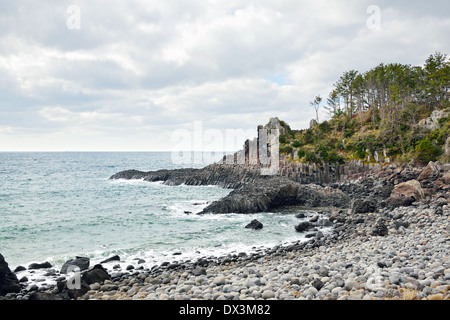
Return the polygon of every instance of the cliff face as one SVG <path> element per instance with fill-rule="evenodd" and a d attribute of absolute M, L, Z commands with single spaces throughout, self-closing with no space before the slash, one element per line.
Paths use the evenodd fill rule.
<path fill-rule="evenodd" d="M 368 204 L 360 199 L 370 199 L 370 205 L 366 208 L 377 208 L 389 206 L 410 205 L 416 201 L 433 198 L 440 199 L 441 202 L 448 202 L 450 187 L 448 183 L 450 164 L 430 163 L 425 169 L 395 164 L 386 165 L 376 164 L 367 165 L 360 161 L 352 161 L 344 165 L 334 164 L 311 165 L 297 162 L 279 159 L 276 150 L 277 145 L 275 139 L 266 139 L 271 133 L 286 130 L 277 118 L 272 118 L 266 126 L 258 126 L 258 137 L 251 141 L 247 139 L 243 149 L 232 155 L 227 156 L 221 161 L 201 169 L 181 169 L 144 172 L 135 170 L 127 170 L 114 175 L 109 179 L 142 179 L 146 181 L 161 181 L 167 185 L 178 185 L 183 184 L 195 186 L 204 185 L 214 185 L 234 190 L 227 196 L 211 204 L 200 213 L 245 213 L 264 212 L 281 206 L 292 205 L 299 205 L 311 207 L 328 207 L 349 208 L 359 203 Z M 418 179 L 417 183 L 411 185 L 417 189 L 423 188 L 423 196 L 418 197 L 416 193 L 422 194 L 420 190 L 410 190 L 409 183 L 402 187 L 406 192 L 395 186 L 413 179 Z M 276 165 L 277 170 L 269 174 L 263 170 Z M 413 194 L 405 198 L 404 194 Z M 274 163 L 273 155 L 277 156 Z"/>

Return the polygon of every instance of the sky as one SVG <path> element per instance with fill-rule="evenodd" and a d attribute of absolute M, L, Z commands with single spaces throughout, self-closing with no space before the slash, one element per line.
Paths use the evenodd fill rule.
<path fill-rule="evenodd" d="M 300 1 L 242 1 L 238 0 L 218 1 L 201 0 L 185 1 L 87 1 L 77 0 L 43 1 L 18 0 L 0 2 L 0 151 L 150 151 L 205 150 L 230 151 L 239 149 L 246 138 L 255 137 L 257 125 L 268 123 L 270 117 L 277 117 L 296 129 L 305 129 L 316 115 L 309 103 L 319 94 L 325 99 L 343 72 L 351 70 L 366 71 L 382 63 L 396 62 L 415 66 L 422 65 L 429 56 L 436 52 L 450 54 L 450 1 L 422 1 L 330 0 Z M 323 121 L 328 117 L 323 108 L 318 119 Z"/>

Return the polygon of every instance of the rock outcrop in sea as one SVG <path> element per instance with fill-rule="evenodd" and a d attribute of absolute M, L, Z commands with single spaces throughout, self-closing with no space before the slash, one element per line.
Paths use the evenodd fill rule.
<path fill-rule="evenodd" d="M 265 212 L 282 206 L 297 205 L 308 207 L 325 207 L 350 208 L 355 212 L 374 212 L 378 208 L 388 207 L 409 206 L 416 202 L 432 198 L 441 198 L 441 201 L 448 201 L 448 196 L 450 177 L 450 163 L 430 162 L 426 167 L 422 168 L 397 163 L 368 165 L 360 161 L 353 161 L 344 165 L 324 163 L 320 166 L 313 164 L 306 164 L 280 159 L 278 171 L 274 174 L 267 175 L 262 173 L 262 155 L 274 151 L 269 139 L 265 139 L 263 144 L 260 136 L 261 130 L 284 130 L 277 118 L 273 118 L 264 126 L 258 126 L 258 137 L 251 141 L 246 140 L 242 149 L 233 155 L 225 156 L 223 160 L 200 169 L 186 169 L 164 170 L 146 172 L 135 170 L 126 170 L 113 175 L 109 179 L 140 179 L 151 182 L 160 181 L 167 185 L 214 185 L 234 190 L 225 197 L 212 203 L 199 213 L 246 213 Z M 258 152 L 252 151 L 252 146 L 256 147 Z"/>

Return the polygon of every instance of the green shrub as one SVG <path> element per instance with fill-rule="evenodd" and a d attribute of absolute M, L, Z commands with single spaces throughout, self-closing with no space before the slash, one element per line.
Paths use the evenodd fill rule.
<path fill-rule="evenodd" d="M 297 152 L 298 157 L 301 158 L 305 157 L 306 153 L 305 150 L 301 149 Z"/>
<path fill-rule="evenodd" d="M 307 150 L 305 153 L 305 160 L 308 162 L 314 163 L 318 163 L 319 161 L 319 159 L 313 151 Z"/>
<path fill-rule="evenodd" d="M 287 154 L 291 154 L 293 150 L 292 146 L 286 145 L 282 146 L 280 146 L 279 151 L 281 153 Z"/>
<path fill-rule="evenodd" d="M 442 151 L 442 149 L 437 145 L 433 143 L 428 139 L 423 139 L 425 140 L 422 140 L 418 143 L 417 144 L 415 148 L 416 153 L 416 157 L 418 161 L 424 164 L 428 163 L 430 161 L 436 161 L 439 156 L 441 155 Z"/>
<path fill-rule="evenodd" d="M 319 130 L 324 133 L 329 133 L 331 131 L 331 127 L 329 122 L 328 121 L 324 121 L 318 125 Z"/>

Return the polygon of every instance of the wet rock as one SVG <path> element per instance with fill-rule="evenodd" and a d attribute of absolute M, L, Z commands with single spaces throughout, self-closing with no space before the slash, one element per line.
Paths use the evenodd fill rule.
<path fill-rule="evenodd" d="M 303 185 L 293 181 L 285 177 L 273 176 L 264 176 L 244 185 L 240 188 L 233 191 L 225 197 L 212 203 L 201 212 L 202 214 L 211 213 L 247 213 L 266 212 L 272 209 L 288 205 L 299 205 L 311 207 L 330 206 L 344 208 L 348 207 L 350 200 L 341 190 L 328 187 L 323 187 L 316 185 Z"/>
<path fill-rule="evenodd" d="M 299 223 L 296 227 L 295 225 L 295 230 L 298 232 L 303 232 L 307 231 L 315 226 L 312 223 L 304 221 L 306 222 L 304 222 Z"/>
<path fill-rule="evenodd" d="M 254 230 L 258 230 L 263 228 L 263 224 L 257 220 L 255 219 L 250 222 L 250 223 L 245 226 L 245 228 Z"/>
<path fill-rule="evenodd" d="M 19 282 L 16 275 L 11 271 L 8 265 L 3 256 L 3 255 L 0 254 L 0 296 L 3 296 L 9 293 L 15 293 L 20 292 L 21 288 Z"/>
<path fill-rule="evenodd" d="M 33 263 L 28 266 L 29 271 L 30 270 L 35 269 L 40 269 L 51 268 L 52 266 L 49 262 L 46 262 L 42 263 Z"/>
<path fill-rule="evenodd" d="M 15 273 L 26 270 L 27 269 L 23 266 L 17 266 L 14 270 L 13 272 Z"/>
<path fill-rule="evenodd" d="M 62 267 L 60 271 L 61 274 L 65 274 L 69 271 L 74 267 L 78 267 L 80 272 L 89 269 L 90 259 L 86 257 L 81 257 L 77 256 L 75 259 L 71 259 L 65 262 Z"/>
<path fill-rule="evenodd" d="M 105 281 L 106 280 L 110 280 L 111 278 L 107 271 L 106 270 L 102 265 L 98 264 L 91 268 L 93 269 L 87 271 L 82 274 L 82 280 L 83 280 L 88 284 L 101 283 Z"/>
<path fill-rule="evenodd" d="M 100 264 L 107 263 L 113 261 L 120 261 L 120 257 L 117 255 L 115 255 L 111 257 L 106 259 L 106 260 L 101 261 Z"/>

